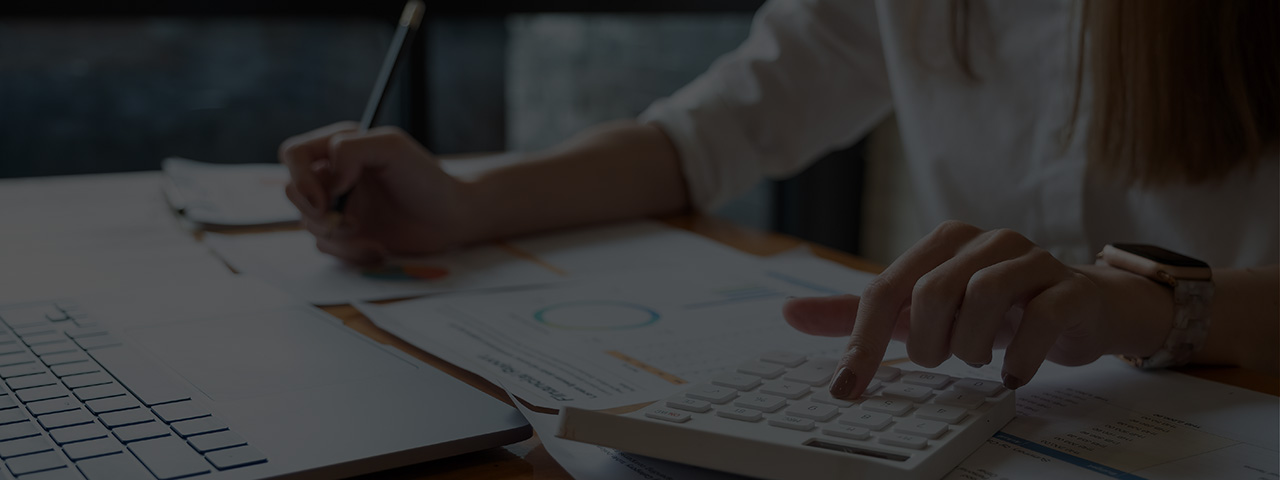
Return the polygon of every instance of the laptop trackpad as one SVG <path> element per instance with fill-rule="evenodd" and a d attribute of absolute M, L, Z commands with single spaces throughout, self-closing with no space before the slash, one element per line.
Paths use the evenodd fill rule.
<path fill-rule="evenodd" d="M 324 319 L 308 309 L 283 309 L 273 311 L 198 321 L 129 329 L 125 333 L 139 346 L 155 354 L 167 365 L 215 401 L 233 400 L 362 380 L 415 369 L 412 365 L 368 342 L 356 337 L 358 333 Z"/>

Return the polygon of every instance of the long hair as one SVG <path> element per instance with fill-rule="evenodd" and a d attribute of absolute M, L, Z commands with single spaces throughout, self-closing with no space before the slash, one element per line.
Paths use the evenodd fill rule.
<path fill-rule="evenodd" d="M 1219 179 L 1239 167 L 1253 168 L 1265 157 L 1280 156 L 1280 0 L 1084 0 L 1080 21 L 1075 96 L 1069 125 L 1074 125 L 1081 112 L 1081 102 L 1090 102 L 1085 142 L 1088 165 L 1119 180 L 1143 185 L 1192 184 Z M 970 0 L 955 0 L 951 5 L 951 44 L 956 63 L 967 76 L 977 79 L 969 55 Z M 1092 92 L 1086 100 L 1083 94 L 1086 80 Z"/>

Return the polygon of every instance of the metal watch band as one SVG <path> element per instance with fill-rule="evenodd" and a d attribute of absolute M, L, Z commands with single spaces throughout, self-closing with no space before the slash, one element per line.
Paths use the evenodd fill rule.
<path fill-rule="evenodd" d="M 1143 369 L 1156 369 L 1182 365 L 1189 362 L 1193 354 L 1202 348 L 1208 335 L 1210 319 L 1209 312 L 1215 284 L 1210 280 L 1198 280 L 1178 279 L 1173 287 L 1175 310 L 1174 325 L 1162 349 L 1145 358 L 1122 356 L 1129 363 Z"/>

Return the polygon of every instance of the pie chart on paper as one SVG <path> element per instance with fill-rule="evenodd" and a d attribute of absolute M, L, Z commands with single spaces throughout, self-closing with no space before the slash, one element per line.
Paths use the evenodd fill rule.
<path fill-rule="evenodd" d="M 645 306 L 629 302 L 606 300 L 598 301 L 580 301 L 560 303 L 545 307 L 536 311 L 533 316 L 537 322 L 555 328 L 569 330 L 596 331 L 610 331 L 640 328 L 657 322 L 661 317 L 657 311 Z"/>

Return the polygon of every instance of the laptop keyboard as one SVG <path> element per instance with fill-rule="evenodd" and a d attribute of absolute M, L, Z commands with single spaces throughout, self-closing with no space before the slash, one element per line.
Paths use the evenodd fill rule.
<path fill-rule="evenodd" d="M 72 302 L 60 302 L 0 309 L 0 378 L 5 385 L 0 391 L 0 459 L 9 473 L 23 480 L 185 478 L 267 462 L 265 456 L 232 431 L 201 404 L 191 399 L 185 386 L 170 380 L 154 362 L 126 347 Z"/>

